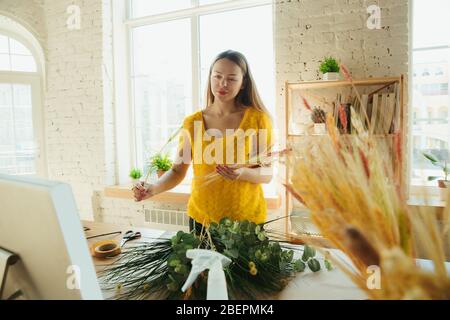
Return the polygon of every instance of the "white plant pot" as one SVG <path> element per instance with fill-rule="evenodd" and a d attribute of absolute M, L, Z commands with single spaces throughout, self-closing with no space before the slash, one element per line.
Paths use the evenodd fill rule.
<path fill-rule="evenodd" d="M 335 81 L 340 80 L 340 77 L 338 72 L 328 72 L 323 75 L 323 80 L 328 81 Z"/>
<path fill-rule="evenodd" d="M 448 194 L 447 194 L 449 190 L 448 188 L 440 188 L 440 200 L 444 201 L 448 200 L 447 199 Z"/>
<path fill-rule="evenodd" d="M 326 134 L 326 124 L 324 123 L 314 123 L 314 134 L 318 135 L 322 135 Z"/>
<path fill-rule="evenodd" d="M 446 181 L 440 180 L 439 183 L 440 189 L 439 187 L 440 193 L 440 198 L 442 201 L 446 201 L 447 200 L 449 195 L 448 194 L 450 186 L 450 181 Z"/>

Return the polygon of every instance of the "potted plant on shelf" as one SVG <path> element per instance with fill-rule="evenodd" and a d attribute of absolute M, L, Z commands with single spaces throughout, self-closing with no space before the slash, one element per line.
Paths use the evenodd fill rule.
<path fill-rule="evenodd" d="M 323 80 L 332 81 L 339 80 L 339 74 L 340 68 L 338 63 L 335 58 L 330 57 L 326 57 L 320 66 L 320 72 L 323 73 Z"/>
<path fill-rule="evenodd" d="M 313 121 L 314 125 L 314 134 L 325 134 L 326 132 L 326 123 L 325 125 L 326 119 L 326 114 L 324 110 L 323 110 L 319 107 L 315 107 L 312 109 L 311 120 Z"/>
<path fill-rule="evenodd" d="M 423 155 L 435 166 L 439 167 L 442 171 L 442 175 L 440 176 L 429 176 L 428 179 L 430 181 L 439 179 L 438 180 L 438 185 L 441 189 L 440 196 L 441 194 L 441 200 L 446 200 L 447 194 L 447 189 L 450 185 L 450 181 L 448 180 L 448 176 L 450 172 L 450 168 L 446 160 L 441 160 L 436 157 L 430 153 L 428 153 L 424 152 Z"/>
<path fill-rule="evenodd" d="M 130 171 L 129 176 L 132 180 L 133 185 L 137 185 L 135 184 L 139 183 L 141 176 L 142 178 L 142 173 L 140 169 L 136 168 L 132 168 Z"/>
<path fill-rule="evenodd" d="M 160 177 L 167 171 L 172 167 L 172 162 L 168 156 L 168 155 L 160 153 L 156 154 L 150 158 L 150 169 L 153 173 L 154 172 L 156 171 L 158 178 Z"/>

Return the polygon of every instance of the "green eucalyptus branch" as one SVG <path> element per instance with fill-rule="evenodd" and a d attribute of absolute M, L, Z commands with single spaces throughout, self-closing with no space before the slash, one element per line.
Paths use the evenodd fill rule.
<path fill-rule="evenodd" d="M 207 273 L 202 273 L 191 288 L 185 294 L 180 291 L 190 272 L 191 262 L 186 256 L 186 251 L 195 248 L 211 249 L 223 254 L 232 260 L 231 264 L 224 269 L 228 286 L 229 296 L 233 299 L 256 299 L 269 297 L 283 289 L 291 279 L 295 277 L 296 273 L 305 271 L 307 267 L 314 272 L 321 270 L 321 266 L 316 257 L 316 250 L 308 245 L 304 246 L 303 253 L 300 259 L 294 259 L 294 249 L 284 247 L 277 242 L 269 239 L 264 228 L 265 224 L 257 224 L 247 221 L 234 221 L 228 218 L 224 218 L 218 223 L 212 223 L 202 231 L 200 235 L 180 231 L 170 239 L 160 240 L 150 243 L 142 243 L 131 247 L 122 254 L 121 258 L 112 265 L 103 270 L 100 277 L 100 282 L 103 288 L 116 289 L 116 299 L 145 299 L 150 298 L 173 299 L 205 299 L 206 293 Z M 331 265 L 326 259 L 324 265 L 327 270 L 331 270 Z"/>

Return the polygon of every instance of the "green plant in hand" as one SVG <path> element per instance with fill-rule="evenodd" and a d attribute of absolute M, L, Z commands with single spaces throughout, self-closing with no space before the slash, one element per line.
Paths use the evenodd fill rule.
<path fill-rule="evenodd" d="M 323 74 L 331 72 L 339 72 L 340 70 L 339 65 L 335 59 L 331 57 L 326 57 L 322 63 L 321 62 L 320 69 L 319 69 Z"/>
<path fill-rule="evenodd" d="M 131 170 L 129 174 L 129 177 L 133 179 L 140 179 L 142 177 L 142 173 L 140 169 L 136 168 L 135 168 L 131 169 Z"/>
<path fill-rule="evenodd" d="M 164 155 L 160 153 L 158 153 L 150 158 L 150 170 L 153 171 L 159 171 L 157 170 L 168 171 L 172 166 L 172 162 L 168 156 L 169 155 Z"/>

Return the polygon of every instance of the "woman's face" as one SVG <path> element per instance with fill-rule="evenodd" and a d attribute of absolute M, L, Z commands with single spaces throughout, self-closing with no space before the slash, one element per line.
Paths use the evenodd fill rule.
<path fill-rule="evenodd" d="M 217 61 L 216 62 L 213 67 L 210 80 L 212 93 L 215 98 L 223 102 L 227 102 L 234 99 L 238 94 L 243 87 L 243 74 L 241 68 L 237 64 L 225 58 Z"/>

